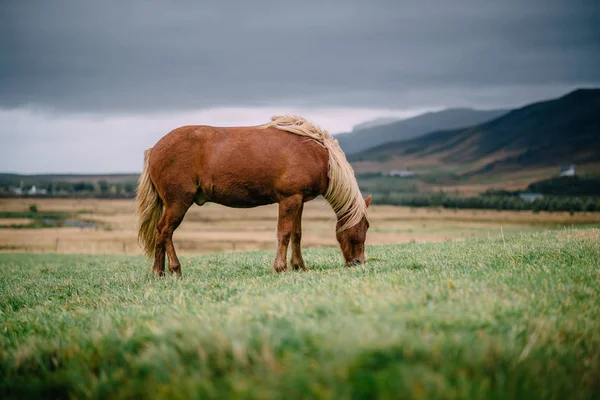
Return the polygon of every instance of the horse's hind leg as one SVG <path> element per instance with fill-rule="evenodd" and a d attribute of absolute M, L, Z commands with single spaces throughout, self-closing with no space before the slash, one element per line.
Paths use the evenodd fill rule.
<path fill-rule="evenodd" d="M 165 208 L 164 213 L 157 227 L 157 253 L 154 271 L 160 275 L 164 274 L 164 268 L 165 250 L 168 257 L 168 267 L 170 272 L 175 274 L 181 277 L 181 266 L 175 251 L 172 239 L 173 234 L 182 221 L 187 211 L 192 204 L 194 193 L 182 193 L 172 198 L 169 202 L 165 202 Z M 162 249 L 162 259 L 160 259 L 159 249 Z"/>
<path fill-rule="evenodd" d="M 155 248 L 155 260 L 153 268 L 153 273 L 159 276 L 164 276 L 165 258 L 165 243 L 162 239 L 162 235 L 160 233 L 162 230 L 161 226 L 164 226 L 164 213 L 163 216 L 159 221 L 157 227 L 156 239 Z"/>
<path fill-rule="evenodd" d="M 303 260 L 301 249 L 301 244 L 302 228 L 301 224 L 303 208 L 304 204 L 302 204 L 299 209 L 295 218 L 291 238 L 291 265 L 294 270 L 307 270 Z"/>

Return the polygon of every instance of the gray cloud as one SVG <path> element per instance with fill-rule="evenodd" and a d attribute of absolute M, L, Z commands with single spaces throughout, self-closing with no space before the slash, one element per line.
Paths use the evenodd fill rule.
<path fill-rule="evenodd" d="M 596 1 L 499 1 L 495 2 L 463 1 L 417 2 L 381 1 L 238 1 L 234 2 L 158 1 L 12 1 L 2 1 L 0 16 L 0 108 L 39 107 L 69 112 L 143 112 L 229 106 L 335 106 L 404 108 L 469 105 L 487 107 L 517 105 L 551 95 L 558 95 L 578 85 L 600 85 L 600 12 Z"/>

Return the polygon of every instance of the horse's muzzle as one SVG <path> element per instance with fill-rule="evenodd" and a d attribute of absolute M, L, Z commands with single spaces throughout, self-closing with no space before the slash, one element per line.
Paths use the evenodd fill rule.
<path fill-rule="evenodd" d="M 354 266 L 363 265 L 365 261 L 363 260 L 365 259 L 357 258 L 353 260 L 346 263 L 346 266 L 349 267 Z"/>

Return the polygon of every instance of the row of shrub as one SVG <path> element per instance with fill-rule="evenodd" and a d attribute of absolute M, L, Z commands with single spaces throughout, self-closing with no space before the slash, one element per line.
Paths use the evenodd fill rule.
<path fill-rule="evenodd" d="M 600 199 L 591 197 L 544 197 L 533 200 L 533 201 L 513 196 L 496 196 L 462 197 L 447 195 L 442 193 L 420 194 L 412 194 L 408 195 L 399 193 L 386 193 L 377 197 L 377 204 L 398 205 L 416 207 L 440 207 L 454 209 L 479 209 L 512 210 L 553 211 L 582 212 L 589 212 L 600 211 Z"/>
<path fill-rule="evenodd" d="M 600 178 L 593 176 L 565 176 L 563 177 L 557 177 L 532 183 L 528 187 L 526 191 L 540 193 L 547 195 L 576 196 L 600 196 Z"/>
<path fill-rule="evenodd" d="M 29 184 L 12 186 L 5 183 L 0 183 L 0 197 L 13 196 L 15 195 L 12 189 L 16 187 L 21 187 L 23 196 L 27 196 L 33 185 L 37 188 L 34 197 L 52 196 L 61 197 L 84 197 L 107 198 L 112 198 L 133 197 L 137 186 L 137 182 L 126 181 L 122 182 L 108 182 L 104 179 L 96 182 L 88 181 L 71 182 L 61 181 L 39 182 L 34 184 L 30 183 Z"/>

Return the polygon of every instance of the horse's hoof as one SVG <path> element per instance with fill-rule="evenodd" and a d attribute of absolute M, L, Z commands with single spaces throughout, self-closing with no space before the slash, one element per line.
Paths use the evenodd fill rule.
<path fill-rule="evenodd" d="M 347 267 L 357 267 L 365 264 L 359 260 L 354 260 L 349 262 L 348 262 L 344 265 Z"/>
<path fill-rule="evenodd" d="M 178 278 L 181 278 L 182 275 L 181 268 L 173 268 L 175 269 L 170 269 L 171 274 Z"/>
<path fill-rule="evenodd" d="M 277 265 L 277 264 L 273 266 L 273 270 L 278 273 L 283 272 L 287 269 L 287 265 L 285 264 Z"/>
<path fill-rule="evenodd" d="M 307 267 L 303 264 L 298 264 L 300 265 L 293 265 L 293 267 L 292 267 L 294 271 L 302 271 L 304 272 L 309 271 L 309 268 Z"/>

